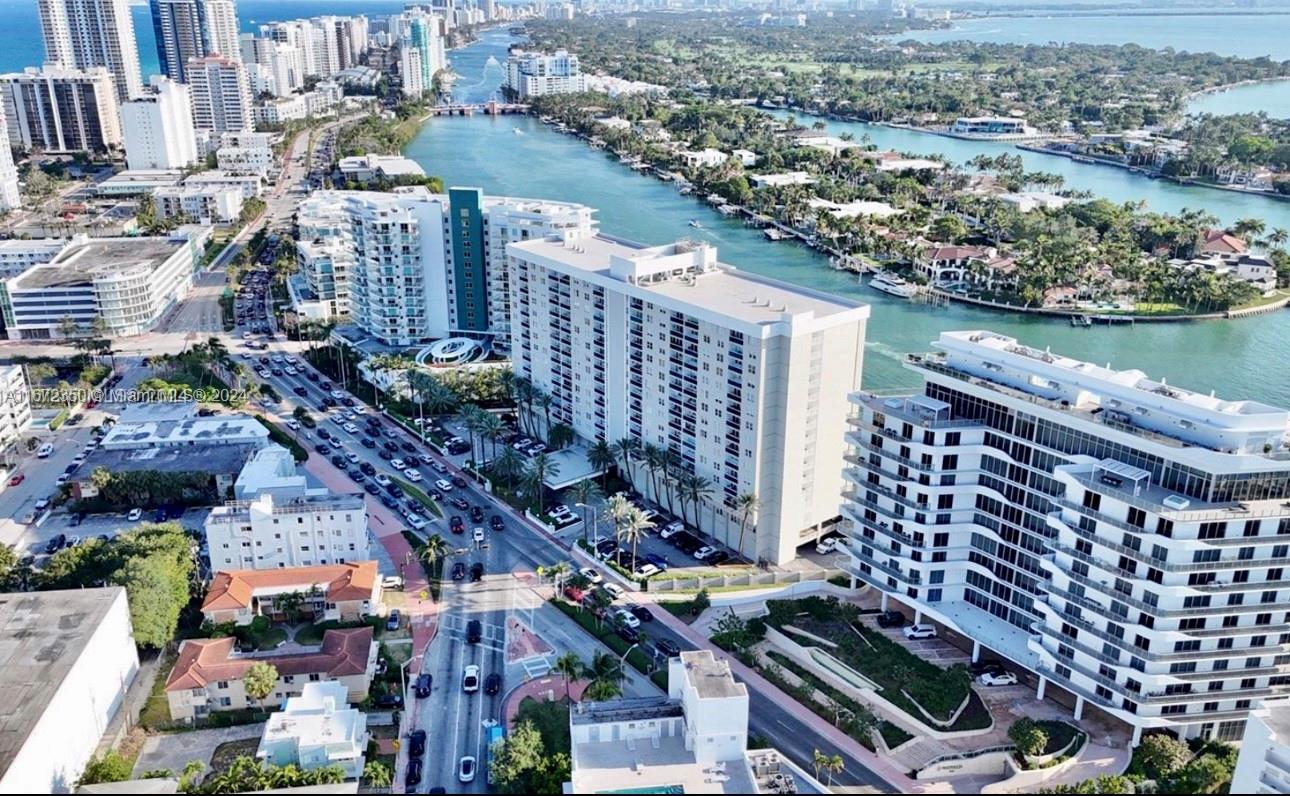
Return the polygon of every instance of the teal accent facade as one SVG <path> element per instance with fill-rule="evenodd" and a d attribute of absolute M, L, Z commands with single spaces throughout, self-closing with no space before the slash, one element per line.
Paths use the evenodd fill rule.
<path fill-rule="evenodd" d="M 487 280 L 482 190 L 477 188 L 450 188 L 449 203 L 455 294 L 455 325 L 458 330 L 485 332 L 490 328 L 487 303 Z"/>

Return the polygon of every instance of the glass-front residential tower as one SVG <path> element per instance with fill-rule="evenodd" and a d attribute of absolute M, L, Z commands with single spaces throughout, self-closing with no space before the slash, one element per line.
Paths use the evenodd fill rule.
<path fill-rule="evenodd" d="M 1015 339 L 985 331 L 943 332 L 933 354 L 909 356 L 905 365 L 925 379 L 922 394 L 898 397 L 854 393 L 844 504 L 851 574 L 914 609 L 920 621 L 932 620 L 988 648 L 1039 675 L 1039 697 L 1050 684 L 1070 692 L 1077 719 L 1089 704 L 1131 726 L 1135 745 L 1144 729 L 1165 728 L 1183 735 L 1238 739 L 1253 702 L 1290 690 L 1290 584 L 1283 575 L 1290 551 L 1290 411 L 1268 405 L 1193 393 L 1133 370 L 1116 370 L 1022 345 Z"/>

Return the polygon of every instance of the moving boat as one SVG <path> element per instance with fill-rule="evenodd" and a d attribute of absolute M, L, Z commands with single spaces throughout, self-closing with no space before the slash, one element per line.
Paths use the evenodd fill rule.
<path fill-rule="evenodd" d="M 1092 327 L 1092 321 L 1088 315 L 1072 315 L 1070 318 L 1070 322 L 1073 327 Z"/>
<path fill-rule="evenodd" d="M 698 219 L 691 219 L 689 222 L 689 226 L 700 229 L 704 227 Z"/>
<path fill-rule="evenodd" d="M 918 292 L 918 286 L 894 274 L 880 273 L 870 279 L 869 286 L 880 291 L 903 298 L 910 298 Z"/>

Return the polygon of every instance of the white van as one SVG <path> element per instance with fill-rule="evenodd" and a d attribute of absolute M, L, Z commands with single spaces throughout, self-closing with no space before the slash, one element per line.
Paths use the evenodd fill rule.
<path fill-rule="evenodd" d="M 37 450 L 37 456 L 42 459 L 47 458 L 54 452 L 54 446 L 49 443 L 45 443 Z"/>

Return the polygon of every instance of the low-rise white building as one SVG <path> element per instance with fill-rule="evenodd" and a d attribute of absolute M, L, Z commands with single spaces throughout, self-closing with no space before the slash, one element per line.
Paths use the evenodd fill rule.
<path fill-rule="evenodd" d="M 337 167 L 344 182 L 366 183 L 376 181 L 397 179 L 403 177 L 425 177 L 425 171 L 415 160 L 398 155 L 382 155 L 367 152 L 367 154 L 347 157 L 340 160 Z"/>
<path fill-rule="evenodd" d="M 240 188 L 213 184 L 185 183 L 177 186 L 158 188 L 152 196 L 156 216 L 160 219 L 185 217 L 201 224 L 225 224 L 238 220 L 244 199 Z"/>
<path fill-rule="evenodd" d="M 7 793 L 51 793 L 67 791 L 81 775 L 119 709 L 139 669 L 125 588 L 113 587 L 0 595 L 0 693 L 4 693 L 5 709 L 0 718 L 0 791 Z"/>
<path fill-rule="evenodd" d="M 364 756 L 369 737 L 364 713 L 348 706 L 348 689 L 339 682 L 306 682 L 299 696 L 288 697 L 282 710 L 271 715 L 266 723 L 256 755 L 257 759 L 274 766 L 295 765 L 306 771 L 329 766 L 339 766 L 350 780 L 363 776 Z"/>
<path fill-rule="evenodd" d="M 723 165 L 730 156 L 719 150 L 711 148 L 706 148 L 698 151 L 681 151 L 676 154 L 687 167 L 717 167 Z"/>
<path fill-rule="evenodd" d="M 216 161 L 218 169 L 228 174 L 248 174 L 265 177 L 277 167 L 276 158 L 271 147 L 255 147 L 221 146 L 216 152 Z"/>
<path fill-rule="evenodd" d="M 186 178 L 182 184 L 186 186 L 214 186 L 235 187 L 241 191 L 243 199 L 259 197 L 263 191 L 263 180 L 258 174 L 236 174 L 218 170 L 211 170 L 194 174 Z"/>
<path fill-rule="evenodd" d="M 117 173 L 98 183 L 94 188 L 95 193 L 100 196 L 112 197 L 137 196 L 150 193 L 158 188 L 178 185 L 183 179 L 183 172 L 179 170 L 165 169 L 128 169 Z"/>
<path fill-rule="evenodd" d="M 110 337 L 136 335 L 152 329 L 166 311 L 183 298 L 191 289 L 195 265 L 199 262 L 211 231 L 186 228 L 168 237 L 93 238 L 77 235 L 50 263 L 33 266 L 14 278 L 0 280 L 0 306 L 9 339 L 52 339 L 61 337 L 64 320 L 69 317 L 81 327 L 88 330 L 100 318 L 106 335 Z"/>
<path fill-rule="evenodd" d="M 1237 763 L 1228 792 L 1236 794 L 1290 794 L 1290 698 L 1283 697 L 1260 702 L 1258 708 L 1250 712 L 1245 727 Z"/>
<path fill-rule="evenodd" d="M 236 499 L 212 510 L 204 523 L 212 567 L 216 569 L 269 569 L 342 563 L 370 560 L 366 503 L 362 493 L 333 494 L 325 486 L 311 486 L 306 478 L 299 474 L 289 451 L 275 445 L 263 449 L 244 467 L 235 484 Z"/>
<path fill-rule="evenodd" d="M 515 52 L 508 58 L 506 88 L 521 99 L 552 94 L 579 93 L 587 90 L 586 78 L 581 72 L 578 56 L 560 50 L 550 55 L 539 53 Z"/>
<path fill-rule="evenodd" d="M 758 156 L 755 152 L 745 149 L 736 149 L 732 151 L 732 155 L 740 161 L 742 165 L 746 167 L 755 165 Z"/>
<path fill-rule="evenodd" d="M 779 187 L 794 185 L 810 185 L 816 182 L 815 178 L 805 171 L 795 171 L 782 173 L 757 175 L 750 175 L 749 179 L 752 183 L 754 188 Z"/>
<path fill-rule="evenodd" d="M 1016 208 L 1019 212 L 1028 213 L 1038 209 L 1061 209 L 1071 201 L 1067 198 L 1056 194 L 1041 192 L 1026 191 L 1004 193 L 997 195 L 997 199 Z"/>
<path fill-rule="evenodd" d="M 0 278 L 10 278 L 18 275 L 32 266 L 50 262 L 67 246 L 68 240 L 64 238 L 48 238 L 30 239 L 14 238 L 0 241 Z"/>

